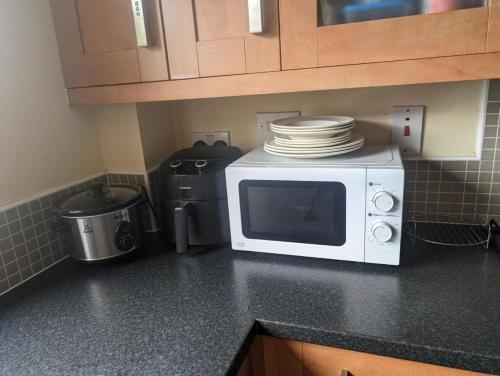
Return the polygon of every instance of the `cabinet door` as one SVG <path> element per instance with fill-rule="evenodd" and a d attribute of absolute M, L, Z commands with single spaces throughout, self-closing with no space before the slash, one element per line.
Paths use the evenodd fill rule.
<path fill-rule="evenodd" d="M 282 65 L 283 69 L 291 69 L 412 59 L 480 53 L 484 53 L 486 49 L 486 37 L 488 21 L 488 7 L 483 6 L 483 0 L 381 0 L 368 2 L 363 0 L 280 0 L 280 22 Z M 465 7 L 469 9 L 459 9 Z"/>
<path fill-rule="evenodd" d="M 485 374 L 433 365 L 369 354 L 323 346 L 304 343 L 303 348 L 304 376 L 325 376 L 336 375 L 373 376 L 454 376 L 486 376 Z"/>
<path fill-rule="evenodd" d="M 54 23 L 66 85 L 68 88 L 163 80 L 168 80 L 168 70 L 162 26 L 159 0 L 142 0 L 145 23 L 144 30 L 148 42 L 137 39 L 134 19 L 135 5 L 131 0 L 51 0 Z"/>
<path fill-rule="evenodd" d="M 491 0 L 490 13 L 488 29 L 487 46 L 487 52 L 500 52 L 500 0 Z"/>
<path fill-rule="evenodd" d="M 172 79 L 177 79 L 262 72 L 280 70 L 278 11 L 278 0 L 254 0 L 261 5 L 261 14 L 263 18 L 263 32 L 258 34 L 252 34 L 249 30 L 248 0 L 162 0 L 165 31 L 169 55 L 169 65 Z"/>

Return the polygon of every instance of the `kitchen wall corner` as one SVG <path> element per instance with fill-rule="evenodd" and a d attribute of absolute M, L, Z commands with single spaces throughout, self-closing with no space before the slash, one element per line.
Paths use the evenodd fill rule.
<path fill-rule="evenodd" d="M 500 80 L 490 80 L 486 109 L 484 136 L 482 142 L 482 155 L 481 160 L 457 161 L 422 160 L 416 161 L 405 161 L 405 211 L 406 219 L 414 219 L 428 221 L 458 221 L 473 222 L 477 220 L 476 214 L 480 214 L 483 220 L 491 219 L 500 220 L 500 137 L 499 129 L 500 99 Z M 455 133 L 450 132 L 449 142 L 453 142 Z"/>

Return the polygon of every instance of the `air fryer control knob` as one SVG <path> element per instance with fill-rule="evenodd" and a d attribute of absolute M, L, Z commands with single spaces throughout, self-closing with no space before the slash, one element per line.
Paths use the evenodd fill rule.
<path fill-rule="evenodd" d="M 131 250 L 135 247 L 136 243 L 136 238 L 134 230 L 131 225 L 130 222 L 122 221 L 118 226 L 116 231 L 115 244 L 120 251 L 127 252 Z"/>
<path fill-rule="evenodd" d="M 175 168 L 179 167 L 180 165 L 181 167 L 182 162 L 178 160 L 175 160 L 170 162 L 170 167 Z"/>
<path fill-rule="evenodd" d="M 380 221 L 374 224 L 371 229 L 371 232 L 374 239 L 381 242 L 386 242 L 390 240 L 392 238 L 393 234 L 393 230 L 391 226 L 385 222 Z"/>
<path fill-rule="evenodd" d="M 389 193 L 385 191 L 381 191 L 376 193 L 375 193 L 372 199 L 372 201 L 376 209 L 381 211 L 384 212 L 388 212 L 392 210 L 395 204 L 393 196 Z"/>

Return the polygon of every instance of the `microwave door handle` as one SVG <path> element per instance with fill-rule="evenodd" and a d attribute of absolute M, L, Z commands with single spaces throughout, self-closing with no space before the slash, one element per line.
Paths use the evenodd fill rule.
<path fill-rule="evenodd" d="M 177 253 L 182 254 L 187 252 L 188 246 L 188 240 L 187 217 L 187 211 L 189 204 L 181 207 L 176 207 L 174 210 L 175 239 L 176 243 L 176 249 Z"/>

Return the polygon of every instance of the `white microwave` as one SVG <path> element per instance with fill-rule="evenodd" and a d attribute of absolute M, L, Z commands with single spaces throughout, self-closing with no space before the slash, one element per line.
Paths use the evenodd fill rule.
<path fill-rule="evenodd" d="M 353 153 L 329 158 L 311 159 L 296 159 L 280 157 L 266 153 L 260 148 L 252 151 L 226 167 L 226 178 L 232 248 L 236 250 L 262 252 L 393 265 L 399 265 L 401 240 L 404 184 L 404 170 L 398 146 L 390 145 L 378 146 L 367 146 Z"/>

